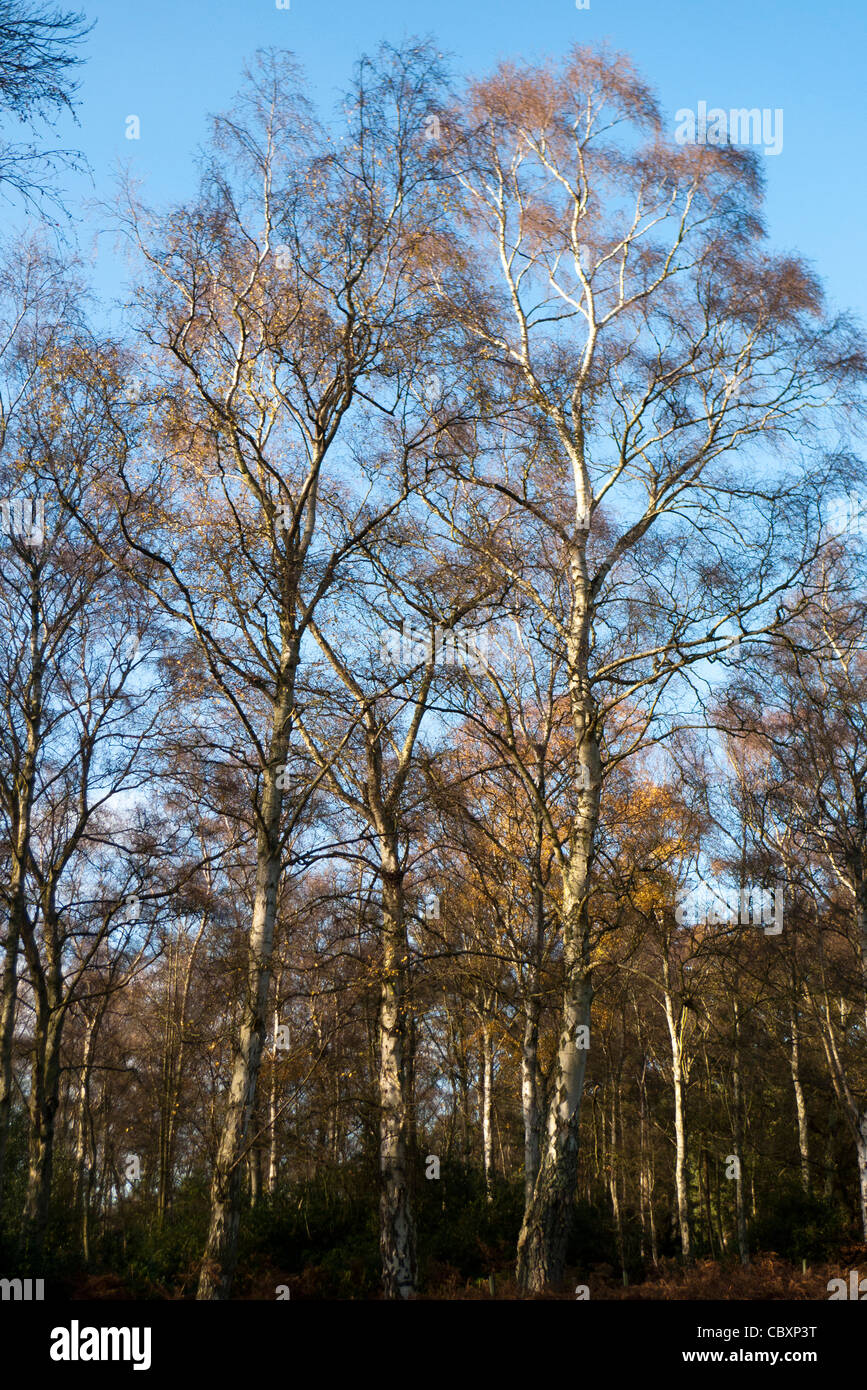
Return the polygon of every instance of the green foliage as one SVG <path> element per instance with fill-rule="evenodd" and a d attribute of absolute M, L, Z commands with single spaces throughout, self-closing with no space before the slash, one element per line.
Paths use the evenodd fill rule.
<path fill-rule="evenodd" d="M 620 1263 L 616 1229 L 609 1207 L 596 1205 L 585 1200 L 576 1201 L 571 1233 L 567 1248 L 567 1264 L 586 1274 L 594 1265 L 607 1264 L 619 1271 Z"/>
<path fill-rule="evenodd" d="M 289 1283 L 294 1299 L 369 1299 L 381 1296 L 378 1181 L 370 1164 L 360 1163 L 322 1171 L 311 1181 L 282 1186 L 272 1199 L 266 1195 L 242 1217 L 235 1297 L 273 1299 L 278 1283 Z M 58 1193 L 52 1204 L 41 1276 L 73 1290 L 90 1284 L 89 1296 L 154 1298 L 194 1296 L 208 1218 L 208 1184 L 202 1177 L 185 1182 L 161 1228 L 146 1196 L 128 1198 L 111 1212 L 106 1226 L 95 1220 L 91 1232 L 91 1257 L 86 1269 L 80 1255 L 80 1228 L 71 1204 Z M 444 1287 L 459 1294 L 467 1283 L 512 1274 L 523 1209 L 523 1182 L 494 1178 L 489 1198 L 482 1171 L 457 1161 L 443 1160 L 439 1179 L 425 1179 L 423 1164 L 415 1170 L 413 1199 L 417 1223 L 420 1286 L 422 1293 L 438 1295 Z M 851 1215 L 838 1200 L 805 1195 L 797 1187 L 763 1195 L 763 1215 L 750 1229 L 751 1250 L 772 1252 L 792 1262 L 825 1260 L 837 1253 L 851 1235 Z M 605 1196 L 576 1202 L 566 1262 L 581 1281 L 600 1277 L 610 1286 L 621 1282 L 621 1259 L 617 1231 Z M 640 1224 L 637 1213 L 627 1206 L 623 1213 L 623 1253 L 630 1285 L 647 1277 L 640 1255 Z M 12 1221 L 0 1237 L 0 1258 L 4 1268 L 18 1268 L 21 1261 Z M 9 1174 L 10 1190 L 22 1198 L 26 1169 L 20 1134 L 13 1135 L 16 1160 Z M 669 1224 L 660 1219 L 660 1253 L 665 1256 Z M 109 1275 L 115 1280 L 110 1294 L 94 1292 Z"/>
<path fill-rule="evenodd" d="M 322 1298 L 368 1298 L 378 1294 L 380 1283 L 377 1184 L 366 1175 L 350 1168 L 345 1170 L 339 1186 L 334 1175 L 326 1173 L 313 1182 L 284 1188 L 272 1199 L 265 1197 L 246 1214 L 242 1224 L 239 1265 L 239 1291 L 265 1261 L 291 1280 L 294 1295 Z"/>
<path fill-rule="evenodd" d="M 521 1182 L 506 1183 L 500 1178 L 494 1178 L 488 1202 L 483 1173 L 475 1169 L 450 1160 L 443 1160 L 439 1179 L 421 1179 L 416 1196 L 420 1273 L 424 1284 L 432 1264 L 446 1264 L 457 1270 L 463 1278 L 481 1278 L 496 1270 L 510 1268 L 513 1263 L 523 1207 L 523 1186 Z"/>
<path fill-rule="evenodd" d="M 824 1260 L 834 1254 L 850 1235 L 848 1214 L 833 1200 L 806 1194 L 799 1188 L 786 1188 L 779 1192 L 766 1194 L 763 1215 L 754 1222 L 750 1234 L 751 1244 L 755 1249 L 778 1254 L 790 1259 Z"/>
<path fill-rule="evenodd" d="M 23 1109 L 14 1107 L 11 1113 L 5 1165 L 2 1209 L 0 1209 L 0 1227 L 7 1232 L 15 1228 L 20 1220 L 24 1204 L 27 1179 L 27 1115 Z"/>

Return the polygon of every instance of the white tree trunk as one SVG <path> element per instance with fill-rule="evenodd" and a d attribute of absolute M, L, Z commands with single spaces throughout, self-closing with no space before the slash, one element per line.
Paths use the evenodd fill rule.
<path fill-rule="evenodd" d="M 383 962 L 379 1017 L 380 1055 L 379 1061 L 381 1194 L 380 1203 L 380 1248 L 382 1257 L 384 1290 L 387 1298 L 404 1300 L 416 1290 L 415 1228 L 410 1202 L 407 1166 L 408 1105 L 406 1092 L 407 1074 L 405 1051 L 406 1021 L 406 964 L 408 948 L 403 912 L 403 895 L 397 855 L 393 845 L 387 844 L 382 849 Z"/>
<path fill-rule="evenodd" d="M 676 1151 L 675 1176 L 675 1191 L 679 1232 L 684 1263 L 689 1264 L 691 1260 L 691 1247 L 688 1192 L 686 1172 L 687 1150 L 684 1086 L 683 1053 L 669 982 L 669 970 L 666 945 L 666 955 L 664 959 L 664 1002 L 671 1049 Z"/>
<path fill-rule="evenodd" d="M 487 1200 L 492 1201 L 491 1187 L 493 1164 L 493 1141 L 492 1118 L 493 1088 L 493 1050 L 490 1024 L 484 1023 L 482 1032 L 483 1052 L 482 1079 L 482 1117 L 484 1170 Z"/>
<path fill-rule="evenodd" d="M 538 1060 L 539 1009 L 537 999 L 527 1000 L 521 1066 L 521 1088 L 524 1137 L 524 1166 L 525 1210 L 531 1202 L 540 1160 L 540 1114 Z"/>
<path fill-rule="evenodd" d="M 270 1196 L 274 1195 L 276 1188 L 278 1159 L 277 1150 L 277 1090 L 276 1067 L 276 1048 L 271 1069 L 269 1092 L 269 1148 L 267 1186 L 267 1190 Z M 273 1036 L 276 1041 L 280 1022 L 278 1009 L 275 1005 L 273 1016 Z M 278 991 L 280 987 L 280 979 L 278 979 Z"/>
<path fill-rule="evenodd" d="M 792 1038 L 790 1058 L 791 1072 L 796 1106 L 802 1187 L 805 1193 L 809 1193 L 811 1185 L 810 1170 L 809 1134 L 807 1111 L 800 1073 L 800 1046 L 799 1025 L 793 1011 L 791 1022 L 791 1032 Z"/>

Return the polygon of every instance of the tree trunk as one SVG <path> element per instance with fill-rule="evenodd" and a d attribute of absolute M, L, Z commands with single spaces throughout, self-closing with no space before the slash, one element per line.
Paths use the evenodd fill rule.
<path fill-rule="evenodd" d="M 157 1224 L 162 1228 L 170 1203 L 173 1137 L 174 1080 L 176 1063 L 174 1054 L 175 1038 L 174 1020 L 175 984 L 177 965 L 177 943 L 169 941 L 166 966 L 168 978 L 165 994 L 165 1009 L 163 1023 L 163 1041 L 160 1086 L 160 1116 L 158 1154 L 157 1193 Z"/>
<path fill-rule="evenodd" d="M 490 1024 L 486 1022 L 483 1026 L 482 1034 L 483 1052 L 482 1079 L 482 1120 L 483 1142 L 483 1159 L 487 1200 L 492 1201 L 491 1183 L 492 1179 L 493 1157 L 492 1105 L 493 1097 L 493 1050 Z"/>
<path fill-rule="evenodd" d="M 867 1112 L 861 1115 L 856 1135 L 856 1142 L 859 1188 L 859 1197 L 863 1239 L 867 1244 Z"/>
<path fill-rule="evenodd" d="M 273 1196 L 276 1191 L 278 1164 L 277 1129 L 277 1053 L 275 1048 L 271 1064 L 268 1106 L 269 1110 L 269 1141 L 267 1187 L 269 1196 Z M 279 1009 L 275 1003 L 273 1018 L 273 1036 L 276 1041 L 278 1035 L 279 1019 Z M 282 973 L 277 982 L 278 995 L 282 982 Z"/>
<path fill-rule="evenodd" d="M 611 1080 L 610 1148 L 609 1161 L 609 1187 L 612 1209 L 612 1215 L 614 1219 L 621 1272 L 625 1282 L 626 1270 L 624 1236 L 622 1210 L 620 1198 L 619 1179 L 621 1163 L 623 1155 L 619 1152 L 617 1125 L 619 1090 L 620 1078 L 612 1075 Z"/>
<path fill-rule="evenodd" d="M 571 713 L 575 745 L 575 768 L 578 787 L 577 806 L 571 825 L 567 860 L 562 865 L 563 884 L 562 899 L 564 988 L 560 1034 L 547 1119 L 547 1134 L 531 1201 L 526 1211 L 518 1241 L 517 1282 L 522 1290 L 536 1292 L 562 1281 L 575 1200 L 581 1103 L 590 1034 L 592 995 L 590 924 L 588 904 L 601 794 L 601 765 L 596 705 L 588 675 L 591 624 L 590 585 L 586 553 L 586 536 L 578 526 L 571 556 L 572 604 L 568 627 L 568 657 Z M 580 449 L 573 459 L 582 492 L 575 502 L 579 513 L 586 505 L 586 474 Z"/>
<path fill-rule="evenodd" d="M 791 1031 L 792 1039 L 790 1059 L 791 1072 L 796 1106 L 802 1189 L 809 1195 L 811 1185 L 810 1172 L 809 1134 L 807 1111 L 800 1073 L 800 1038 L 798 1021 L 793 1010 L 791 1021 Z"/>
<path fill-rule="evenodd" d="M 741 1264 L 745 1267 L 750 1263 L 748 1243 L 746 1213 L 743 1190 L 743 1101 L 741 1087 L 740 1064 L 740 1024 L 738 1003 L 734 1000 L 734 1031 L 732 1065 L 733 1139 L 735 1154 L 738 1160 L 738 1169 L 735 1179 L 735 1200 L 738 1247 Z"/>
<path fill-rule="evenodd" d="M 538 1049 L 541 1008 L 540 986 L 545 937 L 545 903 L 542 876 L 544 825 L 542 810 L 545 794 L 544 749 L 540 748 L 537 781 L 538 804 L 535 813 L 535 831 L 533 851 L 533 928 L 532 951 L 527 972 L 524 1002 L 524 1032 L 522 1048 L 522 1073 L 521 1082 L 524 1135 L 524 1165 L 525 1217 L 531 1202 L 540 1161 L 541 1143 L 542 1105 Z"/>
<path fill-rule="evenodd" d="M 645 1053 L 639 1086 L 640 1194 L 640 1206 L 642 1237 L 642 1259 L 645 1254 L 645 1243 L 649 1235 L 651 1258 L 655 1267 L 658 1263 L 658 1251 L 656 1230 L 653 1207 L 653 1193 L 654 1183 L 649 1150 L 647 1128 L 647 1101 L 646 1082 L 647 1056 Z"/>
<path fill-rule="evenodd" d="M 43 701 L 43 656 L 39 641 L 42 618 L 42 601 L 37 574 L 33 571 L 30 578 L 29 627 L 30 649 L 30 670 L 23 710 L 27 725 L 26 746 L 19 774 L 15 779 L 17 794 L 13 801 L 9 850 L 9 914 L 2 982 L 2 1006 L 0 1010 L 0 1205 L 2 1200 L 13 1088 L 12 1060 L 17 1003 L 17 969 L 19 948 L 24 934 L 30 927 L 26 902 L 26 868 L 30 846 L 32 809 L 35 791 L 36 765 L 42 735 Z"/>
<path fill-rule="evenodd" d="M 55 1119 L 59 1101 L 61 1017 L 55 1008 L 46 1017 L 43 1009 L 38 1009 L 31 1078 L 31 1092 L 29 1100 L 29 1152 L 28 1175 L 24 1206 L 24 1241 L 29 1261 L 36 1268 L 42 1258 L 50 1198 L 53 1169 Z"/>
<path fill-rule="evenodd" d="M 249 1153 L 248 1157 L 250 1196 L 251 1208 L 255 1207 L 260 1200 L 262 1189 L 262 1149 L 257 1143 Z"/>
<path fill-rule="evenodd" d="M 675 1185 L 679 1232 L 684 1263 L 689 1264 L 691 1260 L 691 1250 L 686 1166 L 687 1150 L 683 1081 L 679 1049 L 672 1055 L 675 1071 L 673 1083 L 674 1087 L 676 1150 Z"/>
<path fill-rule="evenodd" d="M 545 1143 L 530 1203 L 525 1213 L 518 1244 L 517 1281 L 522 1291 L 539 1292 L 562 1281 L 572 1219 L 577 1178 L 578 1138 L 581 1100 L 588 1048 L 579 1045 L 579 1028 L 586 1028 L 589 1037 L 592 991 L 589 955 L 589 926 L 585 891 L 589 876 L 589 843 L 586 854 L 571 860 L 564 888 L 564 956 L 565 978 L 562 1019 Z"/>
<path fill-rule="evenodd" d="M 82 1232 L 82 1243 L 86 1244 L 86 1229 L 85 1210 L 92 1191 L 92 1165 L 88 1161 L 90 1155 L 90 1084 L 97 1032 L 108 999 L 106 994 L 92 1018 L 87 1021 L 79 1084 L 79 1090 L 76 1111 L 74 1174 L 74 1194 L 73 1201 L 77 1224 Z"/>
<path fill-rule="evenodd" d="M 525 1210 L 530 1207 L 539 1165 L 540 1151 L 541 1108 L 539 1099 L 538 1072 L 539 1003 L 537 998 L 531 997 L 526 1003 L 521 1065 L 521 1087 L 524 1140 L 524 1170 Z"/>
<path fill-rule="evenodd" d="M 688 1192 L 686 1167 L 687 1159 L 687 1141 L 685 1111 L 683 1052 L 680 1032 L 675 1018 L 673 1001 L 670 986 L 670 971 L 668 957 L 668 946 L 666 942 L 663 960 L 664 1003 L 671 1048 L 676 1150 L 675 1177 L 675 1192 L 677 1212 L 677 1220 L 683 1260 L 686 1265 L 691 1264 L 691 1246 Z"/>
<path fill-rule="evenodd" d="M 17 1004 L 17 971 L 20 936 L 20 924 L 18 906 L 20 891 L 13 882 L 11 887 L 12 901 L 5 944 L 5 954 L 2 981 L 2 1004 L 0 1008 L 0 1203 L 2 1199 L 13 1091 L 13 1049 Z"/>
<path fill-rule="evenodd" d="M 403 891 L 396 849 L 391 842 L 382 848 L 383 966 L 379 1019 L 380 1031 L 379 1080 L 380 1102 L 380 1243 L 385 1297 L 390 1299 L 407 1298 L 416 1291 L 416 1253 L 415 1230 L 408 1184 L 407 1159 L 408 1110 L 406 1089 L 407 1075 L 405 1052 L 406 1026 L 406 990 L 408 946 L 403 910 Z"/>
<path fill-rule="evenodd" d="M 293 696 L 290 687 L 274 707 L 269 763 L 262 774 L 264 783 L 258 834 L 256 883 L 238 1047 L 235 1056 L 228 1102 L 211 1186 L 209 1230 L 202 1263 L 197 1294 L 197 1300 L 229 1299 L 236 1264 L 243 1160 L 254 1107 L 265 1032 L 281 862 L 280 826 L 283 796 L 277 780 L 285 765 L 288 743 L 288 728 Z"/>
<path fill-rule="evenodd" d="M 837 1043 L 828 994 L 824 998 L 824 1007 L 820 1010 L 813 1006 L 820 1025 L 822 1042 L 834 1091 L 841 1109 L 845 1115 L 856 1146 L 856 1157 L 858 1169 L 859 1201 L 863 1237 L 867 1243 L 867 1112 L 862 1112 L 855 1098 Z M 827 1196 L 831 1195 L 834 1169 L 833 1138 L 833 1126 L 829 1125 L 825 1190 Z"/>
<path fill-rule="evenodd" d="M 186 1057 L 186 1026 L 193 971 L 198 950 L 208 922 L 207 914 L 203 912 L 197 934 L 189 951 L 179 1000 L 176 1004 L 179 943 L 175 942 L 169 953 L 169 983 L 167 993 L 161 1107 L 157 1219 L 160 1226 L 171 1208 L 174 1180 L 174 1157 Z M 211 882 L 209 873 L 207 880 L 210 890 Z"/>

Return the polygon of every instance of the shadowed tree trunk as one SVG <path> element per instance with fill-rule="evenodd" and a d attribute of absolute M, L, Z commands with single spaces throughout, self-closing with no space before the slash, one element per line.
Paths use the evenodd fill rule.
<path fill-rule="evenodd" d="M 257 842 L 257 863 L 255 891 L 240 1028 L 222 1133 L 212 1180 L 210 1221 L 197 1293 L 199 1300 L 229 1298 L 236 1263 L 243 1164 L 254 1107 L 265 1033 L 278 893 L 282 863 L 280 828 L 282 804 L 282 771 L 286 763 L 294 687 L 288 684 L 274 706 L 268 767 L 264 770 Z M 294 666 L 287 662 L 287 669 L 294 673 Z"/>
<path fill-rule="evenodd" d="M 589 719 L 582 718 L 579 769 L 587 769 L 579 782 L 587 789 L 579 793 L 579 809 L 572 827 L 569 858 L 564 870 L 563 907 L 564 988 L 559 1042 L 553 1070 L 552 1091 L 540 1164 L 529 1206 L 525 1212 L 518 1243 L 517 1280 L 523 1289 L 536 1292 L 562 1281 L 577 1184 L 578 1140 L 581 1098 L 590 1039 L 592 993 L 588 902 L 594 838 L 598 819 L 600 772 L 599 748 Z M 579 716 L 591 714 L 585 688 L 573 700 L 573 710 L 577 704 Z"/>

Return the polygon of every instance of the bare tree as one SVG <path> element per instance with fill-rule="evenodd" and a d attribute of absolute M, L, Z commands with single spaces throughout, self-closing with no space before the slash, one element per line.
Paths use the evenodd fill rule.
<path fill-rule="evenodd" d="M 34 133 L 41 125 L 51 131 L 62 113 L 74 114 L 77 86 L 74 73 L 84 60 L 77 49 L 93 26 L 86 25 L 84 13 L 55 8 L 35 0 L 2 0 L 0 7 L 0 116 L 28 125 Z M 46 148 L 40 143 L 14 141 L 0 136 L 0 186 L 7 195 L 12 190 L 29 206 L 39 207 L 45 202 L 61 207 L 55 177 L 59 168 L 81 168 L 81 154 L 65 148 Z"/>
<path fill-rule="evenodd" d="M 142 561 L 136 575 L 198 652 L 197 696 L 207 692 L 226 711 L 227 740 L 211 739 L 215 768 L 242 767 L 250 781 L 255 818 L 256 876 L 243 1007 L 227 1108 L 212 1186 L 210 1226 L 198 1296 L 227 1298 L 234 1269 L 243 1156 L 254 1107 L 265 1028 L 275 916 L 285 845 L 284 802 L 295 825 L 310 793 L 292 771 L 297 678 L 314 615 L 347 561 L 399 505 L 409 480 L 399 479 L 396 491 L 380 485 L 371 453 L 356 477 L 340 462 L 337 440 L 368 440 L 372 420 L 395 411 L 418 369 L 413 356 L 431 330 L 423 267 L 443 220 L 435 170 L 424 158 L 424 114 L 440 79 L 435 58 L 423 47 L 384 55 L 380 69 L 364 61 L 347 104 L 348 137 L 335 145 L 318 129 L 298 88 L 298 66 L 284 54 L 261 54 L 233 113 L 217 118 L 200 201 L 151 231 L 141 208 L 131 206 L 127 227 L 150 272 L 142 334 L 154 354 L 159 389 L 140 398 L 160 401 L 156 447 L 172 454 L 163 467 L 144 460 L 123 479 L 130 514 L 124 532 Z M 234 722 L 246 747 L 228 731 Z"/>
<path fill-rule="evenodd" d="M 744 795 L 755 839 L 779 859 L 790 882 L 797 882 L 812 901 L 816 922 L 814 954 L 819 968 L 804 970 L 793 951 L 788 962 L 793 986 L 805 997 L 818 1030 L 833 1090 L 856 1150 L 862 1230 L 867 1240 L 867 1090 L 857 1051 L 848 1056 L 845 1041 L 853 1011 L 861 1015 L 867 1028 L 867 788 L 865 610 L 861 580 L 863 557 L 857 537 L 850 537 L 850 556 L 835 537 L 818 565 L 820 591 L 800 622 L 778 639 L 760 689 L 746 678 L 732 687 L 721 714 L 721 724 L 736 743 L 745 768 Z M 805 1115 L 801 1085 L 797 1002 L 792 1004 L 792 1063 L 803 1174 L 809 1177 Z M 745 754 L 753 751 L 752 768 Z"/>
<path fill-rule="evenodd" d="M 39 369 L 6 432 L 1 482 L 25 493 L 38 488 L 44 513 L 34 525 L 31 503 L 29 534 L 7 537 L 2 580 L 2 617 L 8 650 L 16 655 L 16 670 L 4 687 L 2 800 L 15 830 L 7 960 L 9 1000 L 15 995 L 14 937 L 19 933 L 26 965 L 24 983 L 34 1003 L 29 1096 L 30 1162 L 24 1213 L 27 1245 L 34 1261 L 41 1253 L 51 1185 L 63 1031 L 89 963 L 107 940 L 121 939 L 114 949 L 126 951 L 131 935 L 147 931 L 134 924 L 147 893 L 148 834 L 135 809 L 119 813 L 118 798 L 135 797 L 155 761 L 155 671 L 145 676 L 138 646 L 148 616 L 139 594 L 103 556 L 59 501 L 53 483 L 76 498 L 76 511 L 98 514 L 101 501 L 87 483 L 93 453 L 103 460 L 122 444 L 106 407 L 105 389 L 114 371 L 91 339 L 77 340 L 71 324 L 65 341 L 48 348 L 36 337 L 27 347 L 39 356 Z M 71 948 L 84 937 L 88 947 L 76 959 Z M 132 915 L 123 906 L 127 897 L 138 905 Z M 104 863 L 108 843 L 114 846 L 110 864 Z"/>
<path fill-rule="evenodd" d="M 602 759 L 606 724 L 618 706 L 644 692 L 647 729 L 661 715 L 691 666 L 728 646 L 745 627 L 766 629 L 786 616 L 784 598 L 805 570 L 816 545 L 816 496 L 834 465 L 803 451 L 831 403 L 853 402 L 863 381 L 864 352 L 846 323 L 827 320 L 815 278 L 793 257 L 773 258 L 762 246 L 755 157 L 734 147 L 679 146 L 666 140 L 655 99 L 624 58 L 577 49 L 559 66 L 504 65 L 488 80 L 475 83 L 449 117 L 452 144 L 445 157 L 463 191 L 468 240 L 476 251 L 475 274 L 454 312 L 501 375 L 492 406 L 501 421 L 488 468 L 454 466 L 474 501 L 441 496 L 433 504 L 451 530 L 505 574 L 544 617 L 565 664 L 572 717 L 578 803 L 561 857 L 563 943 L 567 964 L 557 1071 L 542 1162 L 519 1244 L 518 1276 L 523 1287 L 538 1290 L 561 1278 L 576 1179 L 580 1104 L 587 1055 L 575 1033 L 590 1026 L 594 940 L 588 909 L 606 768 Z M 543 564 L 527 564 L 529 545 L 541 548 Z M 802 457 L 788 446 L 797 428 Z"/>

